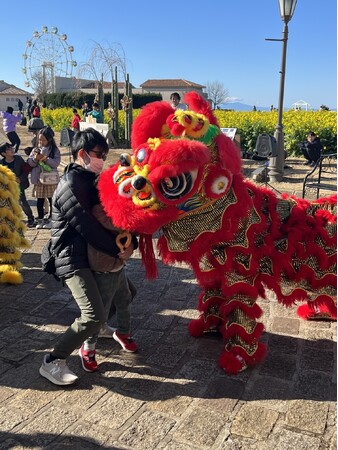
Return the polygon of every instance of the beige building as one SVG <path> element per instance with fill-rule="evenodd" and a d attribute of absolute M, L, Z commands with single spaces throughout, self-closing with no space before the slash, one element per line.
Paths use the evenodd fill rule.
<path fill-rule="evenodd" d="M 205 86 L 186 80 L 182 79 L 155 79 L 151 80 L 147 80 L 139 86 L 142 88 L 142 93 L 157 93 L 161 94 L 164 101 L 169 101 L 171 93 L 178 92 L 183 100 L 184 94 L 191 91 L 195 91 L 206 98 L 207 98 L 207 94 L 203 93 L 203 89 L 207 86 Z"/>
<path fill-rule="evenodd" d="M 156 79 L 148 80 L 141 84 L 139 88 L 132 87 L 133 94 L 155 93 L 162 95 L 163 101 L 169 101 L 171 93 L 178 92 L 183 99 L 184 94 L 190 91 L 195 91 L 207 98 L 207 94 L 203 93 L 204 86 L 187 80 L 179 79 Z M 56 92 L 70 92 L 80 90 L 84 93 L 93 94 L 97 93 L 97 88 L 98 82 L 96 81 L 73 78 L 55 77 L 55 82 Z M 111 82 L 105 81 L 103 83 L 103 89 L 104 93 L 111 93 Z M 125 82 L 118 82 L 118 88 L 120 94 L 125 92 Z"/>
<path fill-rule="evenodd" d="M 17 87 L 13 85 L 7 83 L 3 80 L 0 80 L 0 111 L 5 111 L 9 105 L 15 110 L 13 111 L 18 111 L 18 99 L 22 100 L 24 111 L 26 107 L 27 97 L 32 97 L 32 94 Z"/>

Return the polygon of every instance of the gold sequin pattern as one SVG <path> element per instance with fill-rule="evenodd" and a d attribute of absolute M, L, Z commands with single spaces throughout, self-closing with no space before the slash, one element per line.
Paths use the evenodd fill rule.
<path fill-rule="evenodd" d="M 228 193 L 228 194 L 218 199 L 213 203 L 208 204 L 202 208 L 190 212 L 186 214 L 178 220 L 164 226 L 163 230 L 170 252 L 181 252 L 188 251 L 192 242 L 194 242 L 199 236 L 207 231 L 210 232 L 219 230 L 221 227 L 224 214 L 229 206 L 237 202 L 237 199 L 231 188 Z"/>

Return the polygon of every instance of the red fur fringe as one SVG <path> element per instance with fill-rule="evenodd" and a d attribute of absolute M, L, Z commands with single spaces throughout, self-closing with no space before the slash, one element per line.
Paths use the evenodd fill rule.
<path fill-rule="evenodd" d="M 263 361 L 266 355 L 267 351 L 266 345 L 260 342 L 258 342 L 256 350 L 253 355 L 249 356 L 242 347 L 237 346 L 233 346 L 230 350 L 224 350 L 221 355 L 219 359 L 219 366 L 223 369 L 229 374 L 237 374 L 244 368 L 240 360 L 236 358 L 236 355 L 239 355 L 245 362 L 248 367 L 252 367 Z"/>
<path fill-rule="evenodd" d="M 202 336 L 204 332 L 215 328 L 218 328 L 222 322 L 222 321 L 219 316 L 209 315 L 206 318 L 203 314 L 197 319 L 192 320 L 188 325 L 188 328 L 190 335 L 194 337 L 198 337 Z"/>

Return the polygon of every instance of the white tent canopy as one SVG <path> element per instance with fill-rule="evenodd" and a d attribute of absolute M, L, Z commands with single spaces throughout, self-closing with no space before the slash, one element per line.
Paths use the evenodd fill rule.
<path fill-rule="evenodd" d="M 304 110 L 308 111 L 308 109 L 311 109 L 311 104 L 303 100 L 299 100 L 291 105 L 291 108 L 295 110 Z"/>

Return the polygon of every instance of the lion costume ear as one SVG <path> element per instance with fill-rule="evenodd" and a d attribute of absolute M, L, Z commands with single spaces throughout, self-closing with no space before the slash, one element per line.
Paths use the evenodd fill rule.
<path fill-rule="evenodd" d="M 168 102 L 159 101 L 150 103 L 143 107 L 139 116 L 137 116 L 133 122 L 131 139 L 132 143 L 132 148 L 135 149 L 140 145 L 146 143 L 149 138 L 159 138 L 163 136 L 163 127 L 166 123 L 168 116 L 174 113 L 174 110 Z"/>
<path fill-rule="evenodd" d="M 214 125 L 218 125 L 217 120 L 212 111 L 210 104 L 204 98 L 200 96 L 197 92 L 192 91 L 185 94 L 184 98 L 184 102 L 188 105 L 188 109 L 204 115 L 208 118 L 210 124 Z"/>

